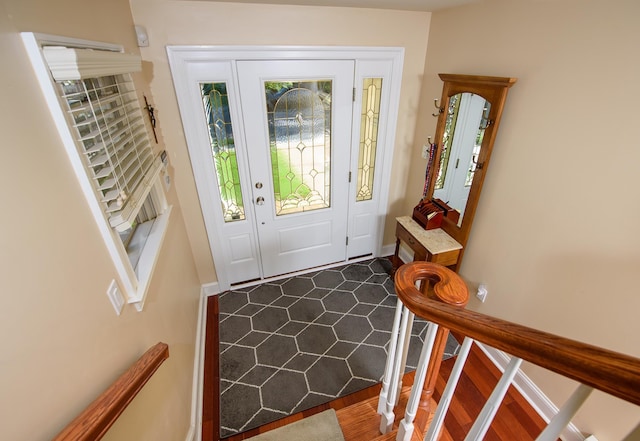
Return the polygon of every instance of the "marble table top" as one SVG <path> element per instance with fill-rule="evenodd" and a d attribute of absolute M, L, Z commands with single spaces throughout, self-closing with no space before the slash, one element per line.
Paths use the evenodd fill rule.
<path fill-rule="evenodd" d="M 426 230 L 421 226 L 410 216 L 397 217 L 396 220 L 399 223 L 418 241 L 433 255 L 461 249 L 464 247 L 443 230 L 439 228 L 436 229 Z"/>

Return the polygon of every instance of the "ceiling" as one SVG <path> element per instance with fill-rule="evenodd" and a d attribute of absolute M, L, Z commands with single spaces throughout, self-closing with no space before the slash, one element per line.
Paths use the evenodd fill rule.
<path fill-rule="evenodd" d="M 274 4 L 292 5 L 315 6 L 351 7 L 362 8 L 387 9 L 397 10 L 420 11 L 426 11 L 430 12 L 477 2 L 482 0 L 206 0 L 209 1 L 223 1 L 235 3 Z"/>

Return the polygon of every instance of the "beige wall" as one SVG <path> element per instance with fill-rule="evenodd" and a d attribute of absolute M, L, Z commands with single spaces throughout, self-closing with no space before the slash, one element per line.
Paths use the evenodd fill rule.
<path fill-rule="evenodd" d="M 143 58 L 153 64 L 152 88 L 176 173 L 176 186 L 183 208 L 189 236 L 202 283 L 215 280 L 211 254 L 202 218 L 166 55 L 166 45 L 299 45 L 388 46 L 405 48 L 405 59 L 398 128 L 395 145 L 396 157 L 393 164 L 389 201 L 390 218 L 400 215 L 404 204 L 407 171 L 409 167 L 408 153 L 412 146 L 418 100 L 422 77 L 430 17 L 429 13 L 340 8 L 303 7 L 161 0 L 131 0 L 135 23 L 148 27 L 150 46 L 141 50 Z M 392 243 L 393 223 L 387 223 L 385 243 Z"/>
<path fill-rule="evenodd" d="M 481 282 L 488 283 L 489 295 L 485 305 L 473 299 L 469 306 L 475 310 L 640 357 L 639 285 L 640 251 L 640 217 L 638 125 L 640 114 L 636 100 L 640 97 L 640 61 L 638 57 L 640 4 L 636 1 L 535 1 L 487 0 L 477 4 L 432 14 L 418 133 L 433 133 L 436 119 L 432 118 L 433 98 L 440 97 L 441 83 L 436 73 L 444 72 L 518 77 L 508 99 L 461 272 L 474 288 Z M 600 440 L 618 440 L 637 422 L 638 408 L 601 395 L 591 399 L 575 420 L 582 430 L 595 433 Z M 562 404 L 574 386 L 543 370 L 527 368 L 527 372 L 555 403 Z M 424 161 L 411 170 L 410 186 L 421 188 Z"/>
<path fill-rule="evenodd" d="M 138 313 L 129 305 L 119 318 L 106 297 L 106 288 L 116 274 L 61 143 L 18 34 L 22 31 L 42 32 L 123 44 L 129 52 L 136 50 L 129 5 L 126 0 L 87 3 L 81 0 L 5 0 L 0 3 L 0 52 L 4 61 L 0 74 L 2 89 L 0 105 L 0 189 L 3 206 L 0 224 L 0 371 L 0 440 L 48 440 L 54 436 L 148 348 L 160 340 L 170 344 L 170 356 L 109 437 L 120 440 L 184 440 L 189 427 L 195 334 L 200 287 L 175 191 L 167 195 L 174 208 L 162 253 L 150 289 L 144 312 Z M 136 415 L 135 427 L 129 415 Z"/>

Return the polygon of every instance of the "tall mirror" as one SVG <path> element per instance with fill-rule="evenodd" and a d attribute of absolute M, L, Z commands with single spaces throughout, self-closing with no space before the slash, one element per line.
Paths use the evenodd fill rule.
<path fill-rule="evenodd" d="M 468 238 L 496 136 L 508 90 L 516 82 L 516 78 L 478 76 L 447 74 L 439 74 L 444 83 L 437 115 L 438 119 L 436 134 L 437 149 L 434 162 L 430 171 L 432 175 L 428 196 L 442 200 L 461 213 L 457 223 L 445 218 L 441 227 L 464 246 Z"/>

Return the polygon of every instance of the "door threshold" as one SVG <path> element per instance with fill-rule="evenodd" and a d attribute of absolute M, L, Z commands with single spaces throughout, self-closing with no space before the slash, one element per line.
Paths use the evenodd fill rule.
<path fill-rule="evenodd" d="M 234 284 L 231 284 L 230 290 L 247 288 L 270 282 L 278 281 L 284 279 L 315 272 L 334 268 L 342 266 L 348 263 L 356 263 L 368 260 L 374 258 L 373 254 L 362 256 L 360 256 L 321 266 L 306 269 L 271 277 L 260 279 L 255 279 Z"/>

